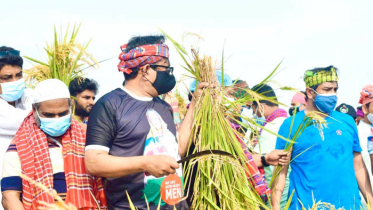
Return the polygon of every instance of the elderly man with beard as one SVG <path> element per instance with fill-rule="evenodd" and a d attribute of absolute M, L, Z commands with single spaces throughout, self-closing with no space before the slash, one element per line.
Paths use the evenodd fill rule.
<path fill-rule="evenodd" d="M 72 118 L 70 94 L 66 85 L 58 79 L 49 79 L 39 83 L 35 89 L 33 103 L 33 111 L 29 113 L 21 125 L 10 145 L 5 155 L 3 167 L 3 177 L 1 181 L 1 188 L 3 196 L 2 202 L 4 209 L 8 210 L 15 209 L 19 210 L 40 209 L 55 202 L 54 197 L 28 181 L 23 179 L 18 175 L 22 174 L 32 179 L 37 181 L 50 190 L 55 190 L 66 202 L 74 205 L 80 210 L 84 210 L 99 209 L 98 204 L 101 209 L 106 209 L 106 201 L 102 185 L 101 179 L 87 174 L 84 162 L 85 133 L 78 121 Z"/>
<path fill-rule="evenodd" d="M 69 90 L 74 102 L 75 108 L 74 114 L 80 122 L 85 123 L 87 123 L 87 119 L 93 106 L 95 102 L 96 95 L 98 91 L 98 86 L 97 82 L 92 79 L 91 79 L 79 77 L 71 81 L 69 86 Z"/>

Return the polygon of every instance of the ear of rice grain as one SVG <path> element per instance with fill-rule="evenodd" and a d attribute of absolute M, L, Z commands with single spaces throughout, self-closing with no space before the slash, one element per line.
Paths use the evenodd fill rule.
<path fill-rule="evenodd" d="M 40 61 L 36 59 L 25 56 L 24 57 L 29 60 L 37 64 L 34 67 L 25 71 L 27 76 L 26 81 L 30 87 L 35 86 L 39 82 L 48 79 L 58 79 L 64 82 L 68 86 L 71 81 L 76 78 L 84 76 L 82 65 L 94 66 L 98 66 L 98 63 L 94 57 L 90 54 L 86 52 L 86 50 L 90 42 L 90 41 L 86 44 L 82 45 L 78 42 L 77 42 L 76 38 L 80 28 L 80 24 L 77 28 L 75 24 L 69 40 L 68 35 L 69 29 L 67 28 L 65 35 L 59 37 L 57 33 L 56 29 L 54 29 L 54 42 L 50 45 L 47 43 L 45 50 L 47 57 L 47 62 Z"/>

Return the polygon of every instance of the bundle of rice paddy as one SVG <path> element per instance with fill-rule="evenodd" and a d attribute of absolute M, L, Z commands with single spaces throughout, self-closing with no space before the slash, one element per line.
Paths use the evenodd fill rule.
<path fill-rule="evenodd" d="M 200 56 L 196 50 L 192 50 L 192 55 L 191 62 L 188 62 L 185 56 L 187 54 L 183 48 L 171 38 L 165 34 L 174 44 L 177 50 L 184 60 L 186 65 L 184 68 L 196 78 L 197 83 L 204 82 L 208 83 L 209 87 L 203 89 L 202 93 L 196 101 L 193 126 L 192 131 L 192 140 L 195 145 L 195 151 L 188 151 L 189 154 L 207 150 L 220 150 L 232 154 L 235 158 L 219 156 L 214 155 L 195 159 L 191 164 L 185 166 L 185 178 L 187 188 L 193 188 L 192 203 L 191 209 L 260 209 L 260 207 L 267 208 L 259 196 L 254 189 L 246 175 L 245 171 L 249 171 L 248 166 L 245 164 L 247 160 L 243 151 L 241 145 L 237 139 L 238 132 L 232 129 L 229 117 L 235 115 L 234 111 L 229 110 L 229 107 L 233 107 L 237 104 L 227 99 L 224 84 L 220 85 L 215 75 L 217 68 L 224 72 L 223 65 L 219 66 L 208 56 Z M 194 182 L 194 186 L 189 186 L 193 165 L 198 162 Z"/>
<path fill-rule="evenodd" d="M 27 75 L 26 80 L 30 86 L 34 86 L 37 83 L 46 79 L 58 79 L 64 82 L 68 86 L 71 81 L 76 78 L 84 76 L 83 69 L 84 71 L 83 65 L 88 65 L 89 67 L 98 65 L 98 62 L 94 59 L 92 55 L 86 52 L 86 50 L 90 42 L 90 41 L 86 44 L 81 45 L 80 43 L 76 41 L 76 38 L 80 28 L 80 24 L 77 28 L 75 24 L 71 34 L 69 37 L 69 30 L 68 27 L 64 35 L 59 37 L 57 33 L 56 29 L 54 29 L 54 42 L 50 46 L 47 42 L 47 46 L 44 48 L 46 52 L 48 58 L 47 62 L 40 61 L 36 59 L 25 56 L 27 59 L 36 63 L 34 67 L 24 71 Z"/>

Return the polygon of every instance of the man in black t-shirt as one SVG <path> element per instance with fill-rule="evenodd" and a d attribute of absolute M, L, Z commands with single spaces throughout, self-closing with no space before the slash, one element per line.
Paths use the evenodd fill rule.
<path fill-rule="evenodd" d="M 186 153 L 191 133 L 194 105 L 193 100 L 180 128 L 176 131 L 173 120 L 172 107 L 157 96 L 168 92 L 173 89 L 176 83 L 173 73 L 173 67 L 170 67 L 168 48 L 164 43 L 165 39 L 163 36 L 139 36 L 131 39 L 128 44 L 121 47 L 122 51 L 120 58 L 119 71 L 124 72 L 125 82 L 124 87 L 116 89 L 102 97 L 92 109 L 88 123 L 85 160 L 87 169 L 90 174 L 106 177 L 105 191 L 110 209 L 129 209 L 129 203 L 126 193 L 127 191 L 134 205 L 140 209 L 147 209 L 147 199 L 150 209 L 155 209 L 160 201 L 160 186 L 165 176 L 171 174 L 176 174 L 182 179 L 182 168 L 176 161 Z M 207 83 L 201 83 L 195 93 L 198 97 L 202 88 L 207 87 Z M 175 206 L 178 210 L 188 208 L 184 201 Z M 161 201 L 161 209 L 173 209 L 173 207 L 166 204 Z"/>

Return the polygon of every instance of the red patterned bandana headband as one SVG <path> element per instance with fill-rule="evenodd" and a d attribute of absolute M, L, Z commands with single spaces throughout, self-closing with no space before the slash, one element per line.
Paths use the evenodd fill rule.
<path fill-rule="evenodd" d="M 363 89 L 360 94 L 360 98 L 359 103 L 363 105 L 367 104 L 368 103 L 373 102 L 373 85 L 366 85 Z"/>
<path fill-rule="evenodd" d="M 169 56 L 169 50 L 168 46 L 162 43 L 158 44 L 152 44 L 140 46 L 130 50 L 129 52 L 125 53 L 126 48 L 127 44 L 121 46 L 122 53 L 119 56 L 120 62 L 118 66 L 118 70 L 121 72 L 125 72 L 127 74 L 131 74 L 132 70 L 130 69 L 138 68 L 147 64 L 153 64 L 157 62 L 163 58 L 163 57 L 168 58 Z"/>

